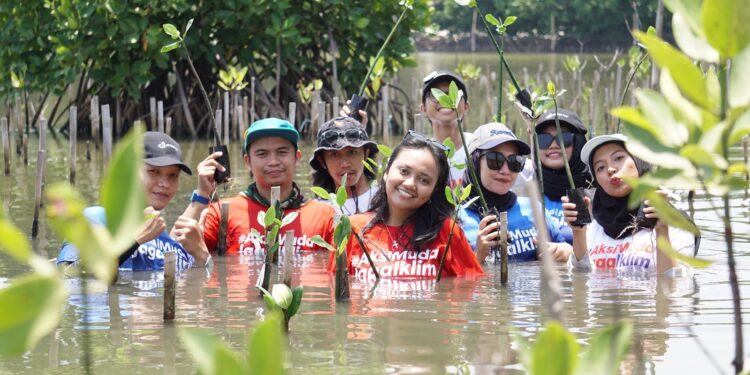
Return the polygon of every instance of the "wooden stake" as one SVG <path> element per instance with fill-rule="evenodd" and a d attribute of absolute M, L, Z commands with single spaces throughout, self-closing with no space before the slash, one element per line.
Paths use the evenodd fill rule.
<path fill-rule="evenodd" d="M 508 233 L 507 212 L 500 212 L 498 218 L 500 222 L 501 230 L 500 240 L 501 272 L 501 284 L 503 285 L 507 284 L 508 278 Z"/>
<path fill-rule="evenodd" d="M 175 317 L 175 282 L 176 266 L 175 251 L 167 251 L 163 253 L 164 257 L 164 290 L 163 313 L 163 317 L 164 321 L 172 321 Z"/>
<path fill-rule="evenodd" d="M 418 112 L 416 112 L 414 116 L 414 122 L 413 127 L 415 131 L 421 134 L 422 133 L 423 121 L 423 117 L 422 113 Z"/>
<path fill-rule="evenodd" d="M 340 115 L 339 113 L 341 109 L 340 104 L 339 98 L 338 96 L 334 96 L 332 100 L 332 115 L 335 119 L 335 117 L 339 117 Z"/>
<path fill-rule="evenodd" d="M 221 140 L 222 130 L 223 129 L 222 124 L 222 111 L 223 110 L 219 109 L 215 111 L 215 115 L 216 131 L 220 140 Z"/>
<path fill-rule="evenodd" d="M 91 160 L 90 146 L 90 142 L 88 139 L 85 144 L 85 152 L 86 160 L 89 161 Z"/>
<path fill-rule="evenodd" d="M 165 127 L 165 132 L 167 135 L 171 135 L 172 129 L 172 117 L 170 116 L 166 118 Z"/>
<path fill-rule="evenodd" d="M 91 97 L 91 105 L 90 103 L 91 111 L 90 118 L 91 122 L 92 132 L 92 136 L 94 140 L 95 148 L 97 150 L 99 150 L 100 140 L 100 124 L 99 105 L 98 96 Z M 86 158 L 89 160 L 91 158 Z"/>
<path fill-rule="evenodd" d="M 0 131 L 2 136 L 1 140 L 2 140 L 3 153 L 4 157 L 4 175 L 8 176 L 10 173 L 10 149 L 9 126 L 8 119 L 4 116 L 0 118 Z"/>
<path fill-rule="evenodd" d="M 36 178 L 35 189 L 35 200 L 34 217 L 32 225 L 32 238 L 36 238 L 38 231 L 38 220 L 41 207 L 42 192 L 42 188 L 46 158 L 46 141 L 47 121 L 43 118 L 40 122 L 39 132 L 39 146 L 37 158 Z"/>
<path fill-rule="evenodd" d="M 77 106 L 71 106 L 69 112 L 69 180 L 71 185 L 75 185 L 75 180 L 76 172 L 75 168 L 76 162 L 77 128 Z"/>
<path fill-rule="evenodd" d="M 28 161 L 28 136 L 25 132 L 21 134 L 22 146 L 22 152 L 23 162 L 25 166 L 28 166 L 29 162 Z"/>
<path fill-rule="evenodd" d="M 164 114 L 163 101 L 158 101 L 157 104 L 157 131 L 161 133 L 164 133 L 165 129 L 164 118 Z"/>
<path fill-rule="evenodd" d="M 149 114 L 150 118 L 150 122 L 149 126 L 147 130 L 151 130 L 157 128 L 157 102 L 155 97 L 150 97 L 149 100 L 149 106 L 150 110 Z"/>
<path fill-rule="evenodd" d="M 224 132 L 222 133 L 224 137 L 224 144 L 227 145 L 229 144 L 230 130 L 229 132 L 230 122 L 230 117 L 229 96 L 229 92 L 224 92 L 223 99 L 223 124 Z"/>
<path fill-rule="evenodd" d="M 102 105 L 101 110 L 103 130 L 102 134 L 103 136 L 103 162 L 106 167 L 110 159 L 112 150 L 112 121 L 110 115 L 110 110 L 109 105 Z"/>
<path fill-rule="evenodd" d="M 251 87 L 250 108 L 250 123 L 246 124 L 249 128 L 250 124 L 254 123 L 256 118 L 255 111 L 255 91 L 256 81 L 255 77 L 251 77 Z"/>
<path fill-rule="evenodd" d="M 250 124 L 250 122 L 248 114 L 249 105 L 249 101 L 247 96 L 243 96 L 243 104 L 242 109 L 243 107 L 242 116 L 242 126 L 241 124 L 242 133 L 244 136 L 244 131 Z"/>
<path fill-rule="evenodd" d="M 290 230 L 285 232 L 284 239 L 284 250 L 283 267 L 283 271 L 282 282 L 288 286 L 291 290 L 292 272 L 292 262 L 294 254 L 294 230 Z"/>
<path fill-rule="evenodd" d="M 227 231 L 229 208 L 230 202 L 222 202 L 220 206 L 221 207 L 220 212 L 221 212 L 220 217 L 219 229 L 218 236 L 218 240 L 216 248 L 219 256 L 225 256 L 227 248 L 226 246 L 227 236 Z"/>
<path fill-rule="evenodd" d="M 22 134 L 25 134 L 24 130 L 22 118 L 21 113 L 21 104 L 20 97 L 15 97 L 14 113 L 16 122 L 15 123 L 16 130 L 18 137 L 16 140 L 16 152 L 18 156 L 22 155 L 23 151 L 23 140 Z M 24 158 L 24 165 L 28 165 L 26 158 Z"/>
<path fill-rule="evenodd" d="M 288 120 L 296 130 L 297 127 L 296 124 L 296 104 L 295 102 L 291 102 L 289 103 L 288 112 Z"/>
<path fill-rule="evenodd" d="M 390 140 L 390 123 L 389 125 L 390 110 L 389 106 L 390 100 L 389 95 L 390 97 L 390 91 L 387 85 L 382 89 L 383 101 L 382 99 L 383 111 L 383 138 L 386 143 Z"/>

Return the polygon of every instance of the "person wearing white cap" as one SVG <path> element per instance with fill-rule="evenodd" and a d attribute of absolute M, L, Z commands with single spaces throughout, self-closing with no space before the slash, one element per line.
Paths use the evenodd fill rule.
<path fill-rule="evenodd" d="M 192 170 L 182 161 L 180 145 L 165 133 L 153 132 L 145 132 L 143 139 L 145 149 L 143 173 L 143 182 L 148 206 L 143 213 L 150 217 L 146 222 L 141 232 L 134 236 L 134 245 L 119 257 L 119 269 L 139 271 L 161 270 L 164 266 L 164 251 L 175 251 L 177 269 L 182 270 L 195 266 L 209 266 L 211 258 L 203 242 L 201 232 L 196 220 L 180 217 L 176 223 L 171 236 L 167 234 L 164 219 L 161 214 L 179 189 L 179 177 L 182 171 L 192 176 Z M 76 263 L 80 258 L 79 250 L 72 243 L 64 242 L 57 259 L 57 265 L 68 265 Z M 85 208 L 84 214 L 95 225 L 106 225 L 104 208 L 99 205 Z"/>
<path fill-rule="evenodd" d="M 626 148 L 627 137 L 621 134 L 596 136 L 587 142 L 581 152 L 581 160 L 587 164 L 592 172 L 596 189 L 592 204 L 588 197 L 584 198 L 586 205 L 592 207 L 593 219 L 592 224 L 581 226 L 572 226 L 574 255 L 570 257 L 569 263 L 573 268 L 611 270 L 638 274 L 665 273 L 674 275 L 689 271 L 689 267 L 666 255 L 658 244 L 657 238 L 665 238 L 674 249 L 686 255 L 694 256 L 700 238 L 686 231 L 669 226 L 661 220 L 655 208 L 647 206 L 642 209 L 643 215 L 638 214 L 640 209 L 628 209 L 628 202 L 633 189 L 625 182 L 625 178 L 639 178 L 652 169 L 649 164 L 630 154 Z M 568 202 L 567 197 L 562 197 L 565 218 L 568 223 L 575 222 L 577 215 L 576 205 Z"/>
<path fill-rule="evenodd" d="M 529 261 L 538 259 L 537 238 L 532 215 L 531 200 L 527 197 L 517 196 L 511 189 L 526 162 L 526 157 L 531 151 L 528 145 L 519 139 L 502 123 L 490 123 L 481 126 L 476 130 L 468 146 L 471 158 L 469 162 L 473 163 L 481 186 L 472 188 L 472 196 L 477 196 L 480 188 L 490 209 L 499 212 L 507 212 L 509 240 L 508 252 L 509 262 Z M 481 203 L 477 200 L 470 206 L 462 210 L 460 216 L 465 233 L 479 261 L 485 261 L 488 257 L 498 262 L 499 226 L 496 215 L 491 212 L 481 213 Z M 557 226 L 552 225 L 547 217 L 550 242 L 547 248 L 555 260 L 562 262 L 567 260 L 572 250 L 571 246 L 564 242 L 564 238 Z M 463 184 L 471 183 L 468 170 Z"/>

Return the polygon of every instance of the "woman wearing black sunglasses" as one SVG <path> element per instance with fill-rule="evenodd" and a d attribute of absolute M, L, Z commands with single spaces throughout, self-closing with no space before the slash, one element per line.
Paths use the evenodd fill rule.
<path fill-rule="evenodd" d="M 532 216 L 531 199 L 517 196 L 511 189 L 531 150 L 526 143 L 518 139 L 505 125 L 498 123 L 490 123 L 479 127 L 474 133 L 468 147 L 469 152 L 480 180 L 480 187 L 490 209 L 499 212 L 507 212 L 509 241 L 508 254 L 510 262 L 537 260 L 536 232 Z M 499 244 L 498 222 L 495 214 L 481 212 L 481 204 L 477 201 L 461 211 L 462 227 L 479 261 L 484 261 L 489 257 L 499 261 L 497 251 L 490 255 L 492 249 L 497 249 Z M 571 245 L 564 242 L 564 238 L 556 226 L 551 225 L 548 218 L 550 241 L 548 248 L 554 259 L 561 262 L 566 261 L 572 251 Z M 478 195 L 476 187 L 472 187 L 472 196 Z M 467 185 L 471 180 L 468 174 L 464 179 Z"/>
<path fill-rule="evenodd" d="M 544 189 L 544 204 L 547 217 L 563 234 L 566 242 L 572 244 L 573 236 L 571 229 L 567 224 L 564 217 L 561 198 L 566 195 L 566 190 L 570 188 L 564 165 L 564 161 L 561 148 L 557 140 L 557 131 L 555 123 L 555 110 L 550 110 L 543 114 L 535 127 L 538 139 L 539 152 L 537 156 L 541 163 L 541 171 Z M 587 130 L 576 113 L 565 109 L 558 109 L 557 114 L 562 132 L 562 136 L 572 175 L 575 186 L 587 188 L 591 186 L 591 175 L 587 166 L 580 158 L 581 151 L 586 141 Z"/>

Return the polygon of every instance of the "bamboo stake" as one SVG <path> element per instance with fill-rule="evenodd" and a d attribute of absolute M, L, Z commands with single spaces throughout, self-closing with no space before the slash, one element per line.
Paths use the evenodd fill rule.
<path fill-rule="evenodd" d="M 383 98 L 382 102 L 383 108 L 383 133 L 384 139 L 387 143 L 390 139 L 390 123 L 389 125 L 390 111 L 389 105 L 390 101 L 390 93 L 389 86 L 386 85 L 382 90 L 382 94 Z"/>
<path fill-rule="evenodd" d="M 244 129 L 250 126 L 249 118 L 247 110 L 250 108 L 249 105 L 249 100 L 247 96 L 243 96 L 243 104 L 242 109 L 243 107 L 242 116 L 242 124 L 241 129 L 243 130 L 241 134 L 244 134 Z"/>
<path fill-rule="evenodd" d="M 340 110 L 341 110 L 339 98 L 338 96 L 334 96 L 332 100 L 332 117 L 338 117 L 339 115 Z"/>
<path fill-rule="evenodd" d="M 498 216 L 500 224 L 501 229 L 500 236 L 500 246 L 501 268 L 501 284 L 503 285 L 507 284 L 508 280 L 508 232 L 507 211 L 505 212 L 500 212 Z M 527 185 L 534 185 L 532 183 Z"/>
<path fill-rule="evenodd" d="M 255 122 L 255 96 L 256 82 L 256 78 L 252 76 L 251 81 L 251 87 L 250 108 L 250 123 L 246 124 L 249 128 L 250 124 L 251 124 Z"/>
<path fill-rule="evenodd" d="M 421 134 L 422 133 L 423 121 L 423 115 L 418 112 L 414 114 L 414 122 L 413 127 L 415 131 Z"/>
<path fill-rule="evenodd" d="M 76 172 L 75 167 L 76 163 L 77 121 L 77 106 L 71 106 L 69 112 L 69 180 L 71 185 L 75 185 L 75 180 Z"/>
<path fill-rule="evenodd" d="M 164 115 L 163 101 L 158 101 L 157 104 L 157 131 L 163 134 L 165 130 Z"/>
<path fill-rule="evenodd" d="M 155 97 L 151 97 L 149 98 L 150 118 L 150 123 L 148 129 L 149 130 L 156 128 L 157 124 L 157 104 L 156 99 Z"/>
<path fill-rule="evenodd" d="M 4 116 L 0 118 L 0 130 L 2 134 L 2 143 L 4 159 L 4 175 L 8 176 L 10 173 L 10 149 L 9 126 L 8 119 Z"/>
<path fill-rule="evenodd" d="M 283 271 L 282 282 L 288 286 L 291 290 L 292 272 L 292 261 L 294 254 L 294 230 L 290 230 L 285 232 L 284 239 L 284 250 L 283 267 Z"/>
<path fill-rule="evenodd" d="M 224 144 L 229 145 L 230 132 L 229 127 L 230 129 L 230 119 L 229 96 L 229 92 L 225 91 L 223 97 L 223 125 L 224 133 L 223 131 L 224 140 Z"/>
<path fill-rule="evenodd" d="M 288 120 L 296 130 L 297 127 L 296 124 L 296 104 L 295 102 L 291 102 L 289 103 L 288 114 Z"/>
<path fill-rule="evenodd" d="M 14 113 L 16 133 L 18 136 L 16 139 L 16 154 L 20 156 L 22 155 L 23 143 L 22 143 L 23 125 L 20 109 L 21 104 L 20 102 L 20 98 L 16 96 L 15 100 L 15 104 L 13 108 L 13 113 Z M 27 161 L 23 163 L 27 166 Z"/>
<path fill-rule="evenodd" d="M 25 166 L 28 166 L 29 162 L 28 161 L 28 136 L 25 132 L 21 134 L 22 146 L 22 152 L 23 162 Z"/>
<path fill-rule="evenodd" d="M 163 313 L 163 318 L 165 322 L 174 320 L 175 316 L 175 282 L 176 266 L 175 251 L 165 251 L 164 254 L 164 290 Z"/>
<path fill-rule="evenodd" d="M 32 238 L 36 238 L 38 233 L 39 213 L 41 208 L 42 188 L 46 158 L 46 142 L 47 122 L 45 119 L 41 119 L 39 132 L 39 145 L 37 158 L 35 192 L 35 198 L 34 217 L 32 225 Z"/>
<path fill-rule="evenodd" d="M 242 105 L 239 105 L 236 110 L 237 111 L 236 116 L 238 119 L 237 134 L 237 138 L 240 142 L 240 143 L 244 142 L 243 136 L 247 122 L 246 123 L 247 117 L 247 113 L 245 110 L 246 107 Z"/>
<path fill-rule="evenodd" d="M 87 161 L 90 161 L 91 159 L 90 146 L 90 142 L 88 139 L 85 144 L 85 156 Z"/>
<path fill-rule="evenodd" d="M 172 128 L 172 118 L 173 117 L 169 116 L 166 118 L 165 127 L 165 132 L 166 134 L 171 136 Z"/>
<path fill-rule="evenodd" d="M 106 167 L 110 159 L 112 150 L 112 120 L 110 116 L 110 110 L 109 105 L 102 105 L 101 110 L 103 130 L 103 162 Z"/>
<path fill-rule="evenodd" d="M 99 150 L 100 146 L 100 126 L 99 103 L 98 96 L 93 96 L 90 103 L 91 111 L 90 117 L 92 130 L 92 136 L 94 139 L 95 150 Z M 90 156 L 86 159 L 90 160 Z"/>
<path fill-rule="evenodd" d="M 223 127 L 222 126 L 222 111 L 223 110 L 219 109 L 215 111 L 215 115 L 216 133 L 220 140 L 221 136 Z"/>
<path fill-rule="evenodd" d="M 229 208 L 229 202 L 222 202 L 220 212 L 221 212 L 220 217 L 219 229 L 218 236 L 218 240 L 216 249 L 219 256 L 224 256 L 226 253 L 227 231 Z"/>

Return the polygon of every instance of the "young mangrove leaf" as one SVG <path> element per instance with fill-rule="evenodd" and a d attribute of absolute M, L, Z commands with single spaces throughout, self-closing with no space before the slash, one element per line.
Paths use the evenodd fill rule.
<path fill-rule="evenodd" d="M 288 214 L 283 216 L 282 220 L 281 227 L 283 227 L 293 222 L 298 217 L 299 213 L 299 211 L 289 212 Z"/>
<path fill-rule="evenodd" d="M 487 14 L 486 13 L 485 18 L 487 21 L 489 23 L 494 26 L 500 26 L 502 23 L 495 17 L 491 14 Z"/>
<path fill-rule="evenodd" d="M 434 98 L 437 100 L 441 107 L 453 109 L 457 108 L 456 107 L 454 103 L 451 99 L 449 95 L 446 95 L 442 90 L 435 88 L 431 88 L 431 92 Z"/>
<path fill-rule="evenodd" d="M 178 48 L 179 47 L 181 42 L 179 41 L 178 41 L 166 45 L 162 47 L 161 46 L 160 53 L 166 53 Z"/>
<path fill-rule="evenodd" d="M 28 240 L 25 234 L 20 230 L 7 218 L 5 216 L 2 209 L 0 209 L 0 249 L 20 263 L 25 264 L 28 262 L 31 254 L 31 248 Z"/>
<path fill-rule="evenodd" d="M 272 288 L 272 296 L 274 300 L 279 307 L 284 310 L 288 309 L 292 302 L 293 298 L 292 290 L 285 284 L 281 283 L 282 284 L 274 284 Z"/>
<path fill-rule="evenodd" d="M 263 223 L 265 228 L 269 228 L 272 224 L 274 224 L 276 220 L 276 210 L 274 206 L 270 206 L 267 210 L 264 216 L 264 219 Z"/>
<path fill-rule="evenodd" d="M 625 355 L 628 351 L 633 328 L 632 323 L 622 321 L 610 326 L 606 327 L 597 332 L 591 339 L 588 347 L 580 360 L 580 364 L 576 370 L 576 374 L 598 374 L 602 375 L 619 373 L 620 363 Z"/>
<path fill-rule="evenodd" d="M 346 185 L 346 176 L 345 174 L 342 178 L 341 182 L 341 186 L 337 189 L 335 202 L 337 206 L 339 208 L 343 207 L 346 202 L 347 198 Z"/>
<path fill-rule="evenodd" d="M 194 19 L 192 18 L 190 19 L 189 19 L 186 25 L 183 35 L 186 35 L 189 30 L 191 27 L 193 23 Z"/>
<path fill-rule="evenodd" d="M 657 240 L 657 245 L 661 251 L 671 258 L 695 268 L 705 268 L 709 266 L 713 263 L 712 261 L 691 256 L 682 254 L 673 248 L 670 241 L 665 238 L 659 237 Z"/>
<path fill-rule="evenodd" d="M 379 151 L 383 156 L 385 159 L 390 158 L 391 154 L 392 154 L 392 150 L 389 146 L 382 144 L 378 144 L 377 147 Z"/>
<path fill-rule="evenodd" d="M 293 297 L 292 301 L 287 310 L 287 314 L 289 318 L 290 318 L 297 314 L 301 305 L 302 298 L 303 294 L 303 286 L 301 285 L 296 287 L 292 291 Z"/>
<path fill-rule="evenodd" d="M 443 143 L 447 148 L 448 150 L 446 151 L 448 160 L 450 161 L 453 157 L 455 154 L 456 147 L 454 143 L 450 137 L 449 137 L 444 140 L 443 139 Z"/>
<path fill-rule="evenodd" d="M 667 201 L 665 197 L 654 191 L 647 195 L 648 204 L 656 209 L 660 217 L 663 220 L 673 226 L 687 231 L 695 235 L 700 235 L 700 231 L 695 224 Z"/>
<path fill-rule="evenodd" d="M 704 0 L 701 12 L 702 23 L 706 38 L 711 45 L 719 52 L 722 59 L 731 59 L 750 43 L 750 24 L 747 22 L 750 18 L 750 8 L 745 0 Z"/>
<path fill-rule="evenodd" d="M 528 373 L 533 375 L 554 374 L 572 374 L 577 365 L 579 349 L 579 346 L 574 335 L 570 333 L 557 321 L 550 321 L 545 324 L 544 330 L 537 335 L 536 342 L 532 345 L 519 345 L 522 349 L 521 357 L 523 365 Z M 520 341 L 526 341 L 521 338 Z"/>
<path fill-rule="evenodd" d="M 314 235 L 310 240 L 312 243 L 324 248 L 328 249 L 330 251 L 335 252 L 336 250 L 334 247 L 329 244 L 319 235 Z"/>
<path fill-rule="evenodd" d="M 236 362 L 235 364 L 241 363 L 236 355 L 230 360 L 226 353 L 232 353 L 231 349 L 228 348 L 225 343 L 215 336 L 208 333 L 206 330 L 197 328 L 180 328 L 178 331 L 178 336 L 183 346 L 193 359 L 198 368 L 198 372 L 205 375 L 222 374 L 219 370 L 222 365 L 220 364 L 219 357 L 224 361 Z M 222 355 L 216 355 L 221 351 Z"/>
<path fill-rule="evenodd" d="M 453 197 L 453 192 L 450 186 L 446 186 L 445 189 L 445 194 L 446 198 L 451 205 L 456 205 L 455 201 Z"/>
<path fill-rule="evenodd" d="M 261 226 L 266 227 L 265 221 L 266 213 L 265 211 L 258 211 L 257 216 L 257 221 Z"/>
<path fill-rule="evenodd" d="M 747 45 L 732 61 L 732 68 L 730 71 L 729 77 L 730 81 L 728 89 L 728 102 L 731 107 L 741 107 L 750 104 L 750 87 L 748 87 L 747 82 L 750 82 L 750 45 Z"/>
<path fill-rule="evenodd" d="M 468 201 L 462 204 L 462 208 L 464 208 L 464 209 L 469 207 L 481 197 L 478 196 L 476 196 L 474 197 Z"/>
<path fill-rule="evenodd" d="M 163 27 L 164 32 L 174 39 L 180 39 L 180 34 L 178 30 L 173 24 L 166 23 L 162 25 Z"/>
<path fill-rule="evenodd" d="M 506 27 L 512 25 L 517 19 L 517 17 L 515 16 L 507 16 L 502 25 Z"/>
<path fill-rule="evenodd" d="M 460 202 L 462 202 L 466 200 L 469 196 L 471 192 L 472 186 L 473 185 L 469 184 L 463 190 L 460 198 Z"/>
<path fill-rule="evenodd" d="M 310 188 L 312 192 L 322 199 L 327 200 L 331 199 L 330 198 L 329 192 L 324 189 L 324 188 L 316 186 Z"/>
<path fill-rule="evenodd" d="M 247 345 L 249 374 L 257 375 L 266 374 L 285 374 L 284 365 L 287 354 L 287 346 L 284 335 L 283 326 L 284 319 L 281 312 L 269 312 L 265 317 L 264 321 L 260 322 L 254 329 L 250 337 Z"/>

